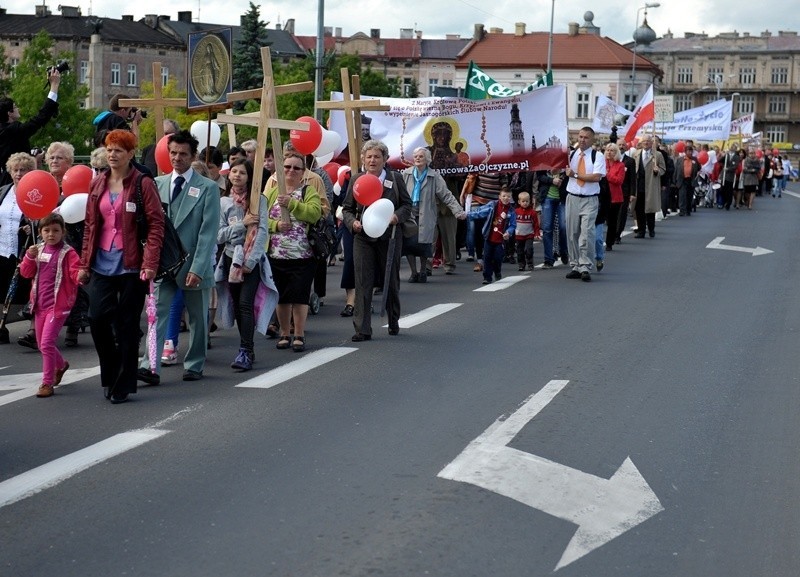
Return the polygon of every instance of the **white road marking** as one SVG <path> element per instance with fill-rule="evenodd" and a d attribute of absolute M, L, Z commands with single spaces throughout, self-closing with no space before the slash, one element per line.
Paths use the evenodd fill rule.
<path fill-rule="evenodd" d="M 445 303 L 432 306 L 418 312 L 400 318 L 398 323 L 400 327 L 405 329 L 413 327 L 452 310 L 462 305 L 464 303 Z M 383 328 L 388 327 L 388 324 L 384 324 Z"/>
<path fill-rule="evenodd" d="M 517 283 L 530 278 L 530 276 L 507 276 L 498 281 L 495 281 L 490 284 L 484 285 L 472 291 L 474 292 L 493 292 L 505 289 Z"/>
<path fill-rule="evenodd" d="M 468 483 L 487 489 L 578 525 L 577 530 L 555 568 L 556 571 L 587 554 L 663 510 L 663 506 L 631 460 L 627 457 L 611 479 L 601 478 L 507 446 L 523 427 L 541 411 L 567 384 L 567 380 L 552 380 L 540 391 L 529 398 L 517 411 L 507 418 L 500 418 L 467 446 L 461 454 L 437 475 L 442 478 Z"/>
<path fill-rule="evenodd" d="M 760 247 L 753 248 L 730 245 L 723 245 L 722 242 L 726 237 L 717 237 L 709 243 L 705 248 L 727 250 L 732 251 L 749 253 L 753 256 L 766 255 L 774 252 L 771 250 Z"/>
<path fill-rule="evenodd" d="M 236 385 L 236 387 L 247 388 L 258 388 L 265 389 L 273 387 L 279 384 L 341 357 L 359 349 L 351 347 L 329 347 L 304 355 L 296 360 L 243 382 Z"/>
<path fill-rule="evenodd" d="M 80 472 L 101 462 L 169 433 L 170 431 L 154 429 L 142 429 L 118 434 L 85 448 L 40 466 L 0 483 L 0 508 L 31 496 L 41 491 L 54 486 Z"/>
<path fill-rule="evenodd" d="M 2 406 L 35 395 L 38 388 L 41 383 L 42 375 L 41 371 L 34 373 L 7 375 L 0 376 L 0 392 L 5 391 L 15 391 L 6 394 L 0 395 L 0 406 Z M 100 375 L 100 369 L 97 365 L 96 367 L 77 369 L 69 369 L 65 374 L 57 390 L 66 385 Z"/>

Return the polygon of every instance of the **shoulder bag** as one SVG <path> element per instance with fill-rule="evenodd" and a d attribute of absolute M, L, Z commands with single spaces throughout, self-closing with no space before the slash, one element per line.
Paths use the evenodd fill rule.
<path fill-rule="evenodd" d="M 161 203 L 164 214 L 164 234 L 161 249 L 158 269 L 154 280 L 160 280 L 165 278 L 174 279 L 187 259 L 188 255 L 172 222 L 168 215 L 164 204 Z M 147 234 L 149 225 L 145 216 L 143 203 L 142 180 L 148 175 L 140 174 L 136 180 L 135 199 L 137 207 L 137 235 L 143 250 L 146 243 Z"/>

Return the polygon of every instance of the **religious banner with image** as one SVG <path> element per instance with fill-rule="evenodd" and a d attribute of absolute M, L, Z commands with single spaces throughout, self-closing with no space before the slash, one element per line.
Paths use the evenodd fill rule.
<path fill-rule="evenodd" d="M 389 111 L 361 112 L 363 140 L 375 139 L 383 141 L 390 151 L 389 163 L 396 168 L 411 166 L 413 150 L 419 147 L 429 148 L 432 156 L 431 166 L 445 176 L 455 176 L 481 172 L 514 172 L 522 170 L 542 170 L 563 166 L 566 161 L 568 134 L 565 85 L 544 88 L 512 97 L 477 101 L 463 98 L 435 97 L 412 99 L 380 98 L 380 103 L 391 107 Z M 336 154 L 340 154 L 347 146 L 344 113 L 334 110 L 330 116 L 329 129 L 342 135 L 342 142 Z M 333 92 L 330 100 L 342 100 L 342 93 Z M 362 95 L 362 100 L 375 98 Z"/>
<path fill-rule="evenodd" d="M 232 33 L 230 28 L 223 28 L 189 34 L 187 89 L 189 109 L 205 108 L 217 105 L 225 105 L 227 101 L 227 94 L 232 91 Z"/>

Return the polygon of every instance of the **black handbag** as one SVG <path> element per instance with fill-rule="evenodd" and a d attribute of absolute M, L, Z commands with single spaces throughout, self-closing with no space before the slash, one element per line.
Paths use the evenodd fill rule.
<path fill-rule="evenodd" d="M 335 229 L 329 217 L 321 217 L 316 223 L 308 225 L 307 236 L 308 242 L 312 249 L 315 258 L 322 260 L 328 259 L 334 252 L 338 243 L 336 236 Z"/>
<path fill-rule="evenodd" d="M 165 204 L 161 203 L 164 214 L 164 232 L 158 269 L 154 280 L 160 280 L 165 278 L 174 279 L 188 258 L 188 253 L 185 249 L 177 232 L 171 220 L 168 216 Z M 142 179 L 148 175 L 140 174 L 136 181 L 135 200 L 137 207 L 137 214 L 136 218 L 138 238 L 143 250 L 146 243 L 148 228 L 148 223 L 144 213 L 142 186 Z"/>

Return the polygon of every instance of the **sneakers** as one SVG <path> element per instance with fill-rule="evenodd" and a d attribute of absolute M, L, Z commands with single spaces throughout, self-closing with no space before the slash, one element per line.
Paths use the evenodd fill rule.
<path fill-rule="evenodd" d="M 21 346 L 35 350 L 38 350 L 38 346 L 35 335 L 34 331 L 30 331 L 18 338 L 17 342 Z"/>
<path fill-rule="evenodd" d="M 53 385 L 43 383 L 40 386 L 36 394 L 37 397 L 42 398 L 53 396 L 54 392 Z"/>
<path fill-rule="evenodd" d="M 546 269 L 553 269 L 554 267 L 554 263 L 546 262 L 543 264 L 543 268 Z"/>
<path fill-rule="evenodd" d="M 177 351 L 172 340 L 170 339 L 165 340 L 161 358 L 161 364 L 164 366 L 169 366 L 174 365 L 178 362 L 177 355 Z"/>
<path fill-rule="evenodd" d="M 581 272 L 577 270 L 571 270 L 566 276 L 567 279 L 580 279 L 581 277 Z"/>
<path fill-rule="evenodd" d="M 247 371 L 252 369 L 253 365 L 253 357 L 251 353 L 244 348 L 240 348 L 237 356 L 231 364 L 231 368 L 241 371 Z"/>
<path fill-rule="evenodd" d="M 596 262 L 596 267 L 597 271 L 602 271 L 604 267 L 604 261 L 600 259 L 597 259 Z"/>
<path fill-rule="evenodd" d="M 526 270 L 526 268 L 525 264 L 519 264 L 518 268 L 518 272 L 519 270 L 521 272 Z"/>

